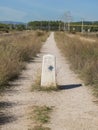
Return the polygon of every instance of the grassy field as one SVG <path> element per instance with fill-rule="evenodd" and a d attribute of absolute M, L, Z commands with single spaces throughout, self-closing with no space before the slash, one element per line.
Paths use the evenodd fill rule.
<path fill-rule="evenodd" d="M 75 70 L 75 72 L 79 73 L 81 77 L 85 82 L 88 85 L 92 86 L 95 95 L 98 96 L 98 43 L 97 39 L 95 42 L 90 42 L 85 40 L 85 42 L 83 39 L 83 41 L 78 38 L 80 37 L 70 37 L 63 32 L 56 32 L 55 34 L 55 38 L 58 46 L 70 62 L 71 63 L 71 67 Z"/>
<path fill-rule="evenodd" d="M 25 31 L 18 34 L 12 34 L 8 36 L 0 36 L 0 89 L 2 89 L 7 83 L 8 85 L 8 81 L 13 79 L 17 77 L 20 73 L 21 71 L 25 66 L 25 62 L 29 61 L 32 58 L 39 52 L 41 47 L 43 43 L 46 39 L 48 37 L 48 33 L 43 31 Z"/>

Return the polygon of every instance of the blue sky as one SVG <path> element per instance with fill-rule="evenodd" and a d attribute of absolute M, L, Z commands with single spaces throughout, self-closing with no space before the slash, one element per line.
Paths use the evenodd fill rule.
<path fill-rule="evenodd" d="M 56 20 L 60 19 L 64 16 L 65 12 L 71 11 L 70 12 L 73 17 L 73 19 L 74 21 L 81 20 L 81 18 L 85 19 L 86 20 L 93 20 L 97 21 L 98 19 L 98 0 L 0 0 L 0 21 L 19 21 L 26 22 L 34 20 Z"/>

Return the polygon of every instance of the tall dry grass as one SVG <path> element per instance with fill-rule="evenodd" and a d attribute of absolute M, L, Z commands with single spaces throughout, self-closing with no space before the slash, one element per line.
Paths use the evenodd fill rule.
<path fill-rule="evenodd" d="M 94 42 L 84 41 L 81 40 L 77 37 L 76 36 L 71 38 L 72 37 L 68 37 L 64 32 L 59 32 L 55 33 L 55 38 L 58 44 L 58 45 L 62 51 L 65 56 L 67 57 L 75 71 L 79 73 L 84 80 L 86 84 L 91 85 L 93 89 L 95 94 L 98 96 L 98 41 Z"/>
<path fill-rule="evenodd" d="M 1 41 L 0 42 L 0 88 L 1 88 L 6 84 L 7 84 L 9 80 L 11 80 L 19 75 L 20 71 L 24 68 L 25 62 L 30 60 L 32 58 L 39 52 L 43 42 L 45 41 L 48 35 L 48 33 L 41 31 L 31 31 L 27 32 L 23 32 L 16 35 L 15 34 L 8 36 L 3 36 Z"/>

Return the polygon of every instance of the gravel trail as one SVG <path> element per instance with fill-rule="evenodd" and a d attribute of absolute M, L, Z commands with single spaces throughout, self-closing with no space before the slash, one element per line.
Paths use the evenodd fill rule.
<path fill-rule="evenodd" d="M 41 50 L 41 52 L 35 59 L 35 60 L 27 64 L 27 69 L 23 71 L 21 75 L 18 80 L 14 81 L 10 90 L 7 90 L 2 99 L 0 102 L 5 109 L 3 110 L 7 115 L 3 116 L 3 121 L 0 120 L 0 122 L 1 130 L 28 130 L 28 128 L 33 127 L 33 124 L 31 120 L 28 116 L 29 110 L 31 106 L 40 105 L 54 106 L 54 109 L 51 115 L 51 119 L 49 124 L 46 125 L 52 129 L 50 130 L 98 130 L 98 107 L 94 102 L 95 100 L 90 91 L 72 70 L 70 70 L 69 65 L 67 61 L 63 56 L 58 48 L 57 49 L 56 43 L 54 39 L 54 33 L 52 32 L 47 40 L 43 46 Z M 57 92 L 31 92 L 31 87 L 34 82 L 36 78 L 37 74 L 41 72 L 41 70 L 42 56 L 45 54 L 52 54 L 56 56 L 56 75 L 57 83 L 61 88 L 61 90 Z M 6 120 L 4 120 L 5 118 L 6 116 Z"/>

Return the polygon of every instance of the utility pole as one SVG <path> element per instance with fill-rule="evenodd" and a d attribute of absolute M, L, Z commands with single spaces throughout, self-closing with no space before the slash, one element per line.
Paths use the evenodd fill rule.
<path fill-rule="evenodd" d="M 66 24 L 64 20 L 64 32 L 66 29 Z"/>
<path fill-rule="evenodd" d="M 50 20 L 48 23 L 48 31 L 50 31 Z"/>
<path fill-rule="evenodd" d="M 65 11 L 64 16 L 64 32 L 66 30 L 66 26 L 67 18 L 67 13 Z"/>
<path fill-rule="evenodd" d="M 42 29 L 42 21 L 40 21 L 40 29 Z"/>
<path fill-rule="evenodd" d="M 67 12 L 67 16 L 68 28 L 68 32 L 70 32 L 70 23 L 72 20 L 72 16 L 70 11 Z"/>
<path fill-rule="evenodd" d="M 25 28 L 26 26 L 26 31 L 28 28 L 28 23 L 26 23 Z"/>
<path fill-rule="evenodd" d="M 65 12 L 61 17 L 61 21 L 63 21 L 63 27 L 62 28 L 64 32 L 66 29 L 66 21 Z"/>
<path fill-rule="evenodd" d="M 82 17 L 82 22 L 81 29 L 81 33 L 85 32 L 84 31 L 84 21 Z"/>
<path fill-rule="evenodd" d="M 70 22 L 68 22 L 68 32 L 70 32 Z"/>
<path fill-rule="evenodd" d="M 59 21 L 59 32 L 61 29 L 61 23 Z"/>
<path fill-rule="evenodd" d="M 70 11 L 66 11 L 68 12 L 65 12 L 64 17 L 64 21 L 63 19 L 64 23 L 64 31 L 66 28 L 66 22 L 67 24 L 67 31 L 70 32 L 70 23 L 72 20 L 71 12 Z"/>

